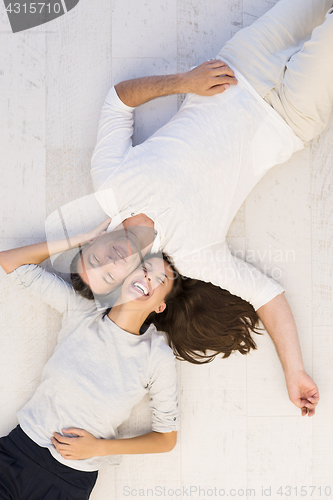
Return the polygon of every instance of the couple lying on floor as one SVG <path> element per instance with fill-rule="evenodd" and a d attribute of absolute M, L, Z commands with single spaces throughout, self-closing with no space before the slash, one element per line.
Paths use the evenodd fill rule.
<path fill-rule="evenodd" d="M 249 264 L 231 255 L 225 239 L 230 223 L 249 192 L 270 168 L 285 161 L 325 128 L 331 113 L 333 98 L 333 61 L 330 52 L 333 41 L 333 0 L 280 0 L 270 11 L 249 27 L 239 31 L 222 49 L 218 57 L 182 74 L 142 78 L 121 82 L 111 89 L 103 107 L 96 148 L 92 160 L 92 174 L 97 199 L 109 219 L 89 233 L 1 252 L 0 264 L 17 286 L 29 290 L 65 316 L 56 349 L 44 368 L 40 385 L 31 399 L 18 414 L 19 426 L 0 440 L 0 491 L 12 499 L 48 498 L 87 499 L 94 485 L 99 468 L 111 462 L 114 454 L 166 452 L 174 447 L 179 423 L 174 355 L 191 362 L 207 362 L 219 353 L 226 357 L 236 350 L 245 354 L 256 347 L 253 337 L 260 319 L 274 342 L 284 370 L 289 398 L 306 415 L 312 416 L 319 399 L 318 387 L 304 369 L 295 323 L 281 286 Z M 178 93 L 189 93 L 177 114 L 148 140 L 136 147 L 132 146 L 133 108 L 156 97 Z M 128 439 L 117 439 L 116 430 L 148 391 L 152 416 L 152 432 Z M 78 247 L 71 269 L 72 286 L 38 266 L 47 257 Z"/>

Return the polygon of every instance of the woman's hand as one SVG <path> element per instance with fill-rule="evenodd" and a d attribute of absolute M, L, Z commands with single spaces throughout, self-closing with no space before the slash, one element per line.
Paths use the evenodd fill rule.
<path fill-rule="evenodd" d="M 103 440 L 98 439 L 88 432 L 82 429 L 72 428 L 67 429 L 62 429 L 62 432 L 69 434 L 75 434 L 79 437 L 66 437 L 56 432 L 53 433 L 53 437 L 51 439 L 54 446 L 60 455 L 64 458 L 70 460 L 78 460 L 90 458 L 102 455 L 102 448 L 101 443 Z"/>
<path fill-rule="evenodd" d="M 204 96 L 211 96 L 222 92 L 231 85 L 236 85 L 238 80 L 234 77 L 234 73 L 226 63 L 216 58 L 215 60 L 207 61 L 196 67 L 183 75 L 186 80 L 186 92 L 188 92 Z"/>

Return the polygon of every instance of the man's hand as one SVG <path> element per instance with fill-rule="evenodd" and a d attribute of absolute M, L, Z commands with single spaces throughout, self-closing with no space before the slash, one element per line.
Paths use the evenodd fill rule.
<path fill-rule="evenodd" d="M 53 435 L 51 439 L 54 446 L 61 456 L 66 459 L 73 460 L 77 460 L 91 458 L 97 456 L 101 456 L 101 441 L 88 432 L 82 429 L 72 428 L 64 429 L 62 431 L 67 434 L 75 434 L 80 437 L 66 437 L 56 432 Z"/>
<path fill-rule="evenodd" d="M 217 58 L 216 60 L 207 61 L 188 72 L 183 76 L 186 80 L 186 84 L 185 88 L 187 93 L 192 93 L 203 96 L 210 96 L 221 93 L 231 85 L 237 85 L 237 80 L 234 75 L 234 73 L 227 64 Z"/>
<path fill-rule="evenodd" d="M 96 227 L 90 231 L 82 235 L 80 243 L 82 245 L 91 241 L 95 239 L 99 236 L 105 233 L 112 220 L 111 218 L 108 218 Z"/>
<path fill-rule="evenodd" d="M 257 310 L 258 315 L 274 343 L 281 361 L 285 376 L 287 388 L 290 400 L 298 407 L 302 410 L 302 416 L 306 415 L 309 409 L 308 415 L 311 416 L 315 414 L 315 407 L 319 400 L 319 394 L 317 386 L 311 378 L 305 372 L 300 348 L 296 326 L 290 307 L 283 292 Z"/>
<path fill-rule="evenodd" d="M 310 376 L 305 373 L 305 371 L 301 371 L 293 376 L 286 379 L 287 389 L 288 390 L 289 398 L 297 407 L 301 408 L 302 417 L 306 415 L 311 416 L 315 414 L 315 408 L 319 400 L 319 393 L 318 388 Z"/>

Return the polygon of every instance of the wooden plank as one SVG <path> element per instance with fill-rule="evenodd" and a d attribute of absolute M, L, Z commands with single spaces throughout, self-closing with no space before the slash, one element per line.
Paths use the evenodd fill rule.
<path fill-rule="evenodd" d="M 47 124 L 47 149 L 53 149 L 62 148 L 66 149 L 95 148 L 97 129 L 101 109 L 111 81 L 111 3 L 105 0 L 100 2 L 97 6 L 90 2 L 80 2 L 77 7 L 65 15 L 52 22 L 53 32 L 46 34 L 47 46 L 46 76 L 47 98 L 46 102 Z"/>
<path fill-rule="evenodd" d="M 182 415 L 181 447 L 182 451 L 182 459 L 181 466 L 183 486 L 188 489 L 194 488 L 191 498 L 197 498 L 201 488 L 206 490 L 240 488 L 246 488 L 246 416 L 220 416 L 217 407 L 213 412 L 211 406 L 206 407 L 207 398 L 201 404 L 201 409 L 196 409 Z M 202 493 L 201 496 L 207 497 L 207 493 Z"/>
<path fill-rule="evenodd" d="M 134 126 L 133 145 L 139 144 L 148 138 L 157 130 L 169 121 L 177 111 L 177 95 L 172 95 L 155 99 L 136 108 L 134 112 Z M 172 74 L 177 72 L 177 58 L 156 58 L 146 57 L 144 58 L 113 58 L 112 63 L 112 69 L 113 85 L 123 80 L 147 76 Z"/>
<path fill-rule="evenodd" d="M 236 214 L 228 230 L 227 237 L 228 243 L 231 243 L 234 238 L 238 239 L 239 238 L 244 238 L 244 246 L 243 257 L 245 254 L 245 236 L 246 232 L 245 215 L 246 211 L 245 210 L 245 202 L 244 202 Z"/>
<path fill-rule="evenodd" d="M 61 206 L 87 195 L 93 193 L 93 188 L 90 173 L 90 165 L 93 149 L 88 148 L 74 149 L 62 149 L 64 148 L 54 149 L 48 148 L 46 159 L 46 193 L 47 197 L 46 210 L 48 215 Z"/>
<path fill-rule="evenodd" d="M 333 462 L 332 457 L 333 435 L 331 421 L 331 412 L 323 413 L 319 410 L 313 422 L 313 477 L 312 484 L 316 486 L 315 492 L 320 499 L 320 495 L 329 497 L 332 493 L 333 489 Z M 331 396 L 332 392 L 330 392 L 329 399 Z"/>
<path fill-rule="evenodd" d="M 243 0 L 243 27 L 246 27 L 250 25 L 257 19 L 264 14 L 276 4 L 279 0 L 263 0 L 259 1 L 247 0 Z"/>
<path fill-rule="evenodd" d="M 333 325 L 333 186 L 333 117 L 332 117 L 325 131 L 312 142 L 311 149 L 311 194 L 312 216 L 312 270 L 313 282 L 312 286 L 313 298 L 313 325 Z"/>
<path fill-rule="evenodd" d="M 333 325 L 322 325 L 313 327 L 313 377 L 319 389 L 320 398 L 313 423 L 313 483 L 317 488 L 315 492 L 319 498 L 320 487 L 323 495 L 327 494 L 329 486 L 333 492 L 333 461 L 332 457 L 333 435 L 333 431 L 331 423 L 331 418 L 333 407 L 332 397 L 333 389 Z"/>
<path fill-rule="evenodd" d="M 0 147 L 3 152 L 2 163 L 2 181 L 0 185 L 0 194 L 1 204 L 0 215 L 1 225 L 0 238 L 39 237 L 45 215 L 45 81 L 44 77 L 45 57 L 45 38 L 43 34 L 36 36 L 23 33 L 20 34 L 2 34 L 2 54 L 0 58 L 1 89 L 0 94 L 0 111 L 2 118 L 0 125 Z"/>
<path fill-rule="evenodd" d="M 184 71 L 190 69 L 190 67 L 201 63 L 208 59 L 215 57 L 226 42 L 234 34 L 236 26 L 231 24 L 231 22 L 239 22 L 239 16 L 236 12 L 241 3 L 239 0 L 235 2 L 231 2 L 224 0 L 211 0 L 208 4 L 199 0 L 178 0 L 178 13 L 177 17 L 178 31 L 178 71 Z"/>
<path fill-rule="evenodd" d="M 112 11 L 112 57 L 131 58 L 157 57 L 168 58 L 177 57 L 177 35 L 176 33 L 177 25 L 175 21 L 176 18 L 177 0 L 157 0 L 150 2 L 143 0 L 128 3 L 121 0 L 114 0 Z"/>
<path fill-rule="evenodd" d="M 195 499 L 199 492 L 199 488 L 206 489 L 240 487 L 244 487 L 246 482 L 246 361 L 244 357 L 235 354 L 225 360 L 218 358 L 208 364 L 200 366 L 193 365 L 185 362 L 181 363 L 180 391 L 181 397 L 181 430 L 180 434 L 182 485 L 194 494 L 190 497 Z"/>
<path fill-rule="evenodd" d="M 118 466 L 112 466 L 101 469 L 98 474 L 98 479 L 88 500 L 114 500 L 117 498 L 116 493 L 116 470 Z"/>
<path fill-rule="evenodd" d="M 247 453 L 248 475 L 247 487 L 255 489 L 257 497 L 281 498 L 285 499 L 290 498 L 294 499 L 299 498 L 299 491 L 297 497 L 292 487 L 312 484 L 312 419 L 305 417 L 301 418 L 285 417 L 250 417 L 247 424 L 248 449 Z M 277 492 L 281 486 L 281 495 Z M 291 489 L 288 496 L 288 485 Z M 262 486 L 266 492 L 262 494 Z"/>

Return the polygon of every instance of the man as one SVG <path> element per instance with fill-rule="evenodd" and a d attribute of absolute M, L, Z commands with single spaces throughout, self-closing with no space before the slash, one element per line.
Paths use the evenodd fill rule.
<path fill-rule="evenodd" d="M 295 323 L 281 286 L 248 264 L 232 256 L 227 246 L 225 238 L 229 225 L 244 199 L 254 186 L 273 165 L 284 162 L 307 141 L 322 131 L 328 120 L 333 102 L 333 59 L 330 54 L 333 38 L 333 0 L 283 0 L 250 27 L 240 31 L 223 47 L 217 59 L 204 63 L 186 74 L 141 78 L 120 83 L 110 90 L 103 107 L 96 148 L 92 160 L 92 175 L 97 198 L 105 213 L 112 218 L 110 230 L 122 223 L 126 227 L 138 224 L 154 228 L 163 250 L 170 255 L 181 274 L 213 283 L 248 301 L 253 305 L 276 347 L 284 370 L 289 397 L 301 409 L 302 415 L 313 415 L 319 398 L 317 386 L 304 370 Z M 154 98 L 175 93 L 189 93 L 181 109 L 168 123 L 142 144 L 132 148 L 133 108 Z"/>

